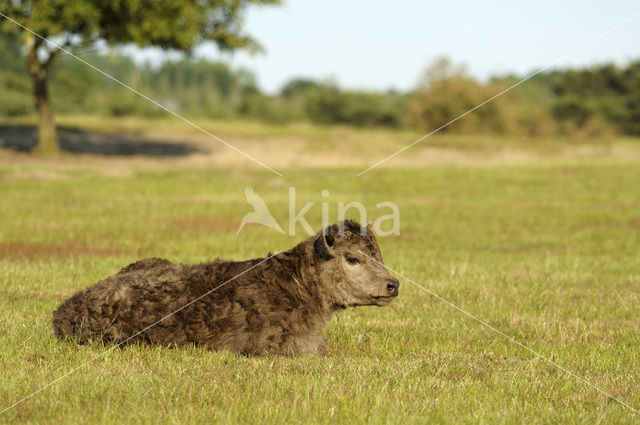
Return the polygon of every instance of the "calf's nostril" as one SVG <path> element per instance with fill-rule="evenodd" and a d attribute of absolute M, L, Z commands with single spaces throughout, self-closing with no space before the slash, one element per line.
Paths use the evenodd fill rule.
<path fill-rule="evenodd" d="M 396 279 L 394 279 L 390 281 L 387 286 L 387 289 L 392 290 L 394 290 L 398 288 L 399 286 L 399 281 Z"/>

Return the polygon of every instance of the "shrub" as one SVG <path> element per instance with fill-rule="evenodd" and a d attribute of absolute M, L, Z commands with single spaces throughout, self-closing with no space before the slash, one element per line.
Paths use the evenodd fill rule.
<path fill-rule="evenodd" d="M 501 133 L 505 131 L 506 125 L 501 109 L 501 104 L 496 102 L 490 102 L 459 119 L 457 118 L 479 105 L 495 94 L 497 89 L 489 85 L 482 85 L 465 74 L 463 69 L 455 66 L 446 59 L 440 59 L 426 70 L 421 86 L 411 95 L 405 118 L 407 124 L 431 131 L 451 123 L 439 131 L 446 132 L 492 132 Z"/>
<path fill-rule="evenodd" d="M 0 115 L 13 117 L 16 116 L 26 115 L 33 112 L 34 108 L 31 87 L 31 83 L 29 79 L 26 75 L 11 73 L 0 73 Z"/>
<path fill-rule="evenodd" d="M 9 117 L 27 115 L 34 111 L 33 101 L 30 95 L 30 93 L 28 94 L 12 91 L 8 91 L 4 89 L 0 89 L 0 116 L 7 116 Z"/>

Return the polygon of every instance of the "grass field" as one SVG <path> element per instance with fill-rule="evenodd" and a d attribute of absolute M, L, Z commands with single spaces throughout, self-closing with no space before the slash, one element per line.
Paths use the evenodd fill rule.
<path fill-rule="evenodd" d="M 394 201 L 401 209 L 401 236 L 378 238 L 386 264 L 638 409 L 640 405 L 640 172 L 637 162 L 614 159 L 563 160 L 517 164 L 450 165 L 421 167 L 383 167 L 356 179 L 357 167 L 286 168 L 282 179 L 266 171 L 173 166 L 164 160 L 156 168 L 113 159 L 85 166 L 68 157 L 40 163 L 7 153 L 0 167 L 0 410 L 103 352 L 109 345 L 76 346 L 55 340 L 50 323 L 51 313 L 64 298 L 140 257 L 159 256 L 182 262 L 204 261 L 219 256 L 238 260 L 289 248 L 307 236 L 301 230 L 294 238 L 252 224 L 235 236 L 241 217 L 251 209 L 245 202 L 243 187 L 251 184 L 283 226 L 288 213 L 288 186 L 296 186 L 298 207 L 308 201 L 317 202 L 307 216 L 313 227 L 320 227 L 322 189 L 329 189 L 330 214 L 335 218 L 338 201 L 360 201 L 367 205 L 370 219 L 377 217 L 376 202 Z M 328 354 L 326 358 L 250 358 L 198 348 L 129 347 L 115 349 L 0 416 L 1 423 L 337 423 L 638 423 L 640 416 L 512 343 L 401 278 L 400 296 L 389 307 L 349 309 L 338 315 L 327 330 Z"/>

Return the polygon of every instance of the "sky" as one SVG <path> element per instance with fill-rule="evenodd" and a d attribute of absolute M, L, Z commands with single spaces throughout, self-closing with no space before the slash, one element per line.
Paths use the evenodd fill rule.
<path fill-rule="evenodd" d="M 255 72 L 260 88 L 272 94 L 291 78 L 333 79 L 342 87 L 353 89 L 406 90 L 416 86 L 425 68 L 438 57 L 447 56 L 456 63 L 465 65 L 471 76 L 483 79 L 496 74 L 515 73 L 523 76 L 556 61 L 633 16 L 634 20 L 560 61 L 555 67 L 586 66 L 611 61 L 623 65 L 634 59 L 640 59 L 640 0 L 605 1 L 585 0 L 487 1 L 331 0 L 286 0 L 281 6 L 253 6 L 247 9 L 244 29 L 264 46 L 267 52 L 253 56 L 243 52 L 230 55 L 219 51 L 212 45 L 202 45 L 196 51 L 197 56 L 229 61 L 232 65 L 245 67 Z"/>

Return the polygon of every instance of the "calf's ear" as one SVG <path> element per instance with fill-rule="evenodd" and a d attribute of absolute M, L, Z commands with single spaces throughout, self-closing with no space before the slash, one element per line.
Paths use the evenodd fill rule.
<path fill-rule="evenodd" d="M 335 256 L 333 248 L 337 231 L 337 229 L 335 225 L 323 228 L 315 242 L 314 245 L 316 253 L 322 258 L 326 260 L 333 258 Z"/>

